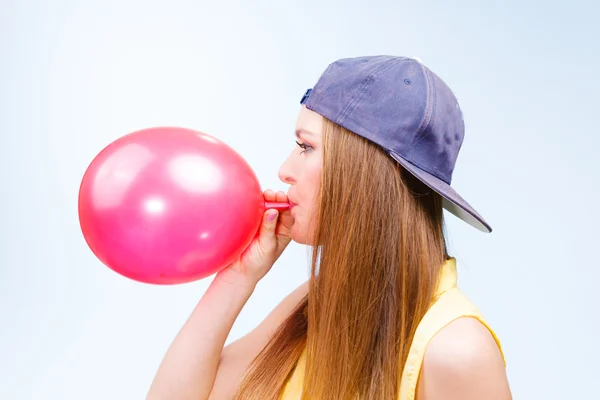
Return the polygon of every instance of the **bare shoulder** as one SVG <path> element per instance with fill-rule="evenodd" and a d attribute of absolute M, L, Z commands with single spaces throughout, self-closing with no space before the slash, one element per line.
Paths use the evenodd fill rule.
<path fill-rule="evenodd" d="M 221 356 L 210 398 L 215 399 L 231 398 L 237 389 L 243 375 L 250 364 L 266 345 L 282 324 L 304 298 L 308 293 L 308 281 L 300 285 L 285 297 L 267 316 L 257 327 L 239 339 L 231 343 L 222 350 Z"/>
<path fill-rule="evenodd" d="M 512 399 L 506 374 L 504 360 L 495 340 L 490 332 L 481 322 L 474 318 L 463 317 L 456 320 L 441 330 L 428 344 L 420 374 L 417 392 L 417 400 L 459 399 L 464 400 L 476 399 L 505 400 Z"/>

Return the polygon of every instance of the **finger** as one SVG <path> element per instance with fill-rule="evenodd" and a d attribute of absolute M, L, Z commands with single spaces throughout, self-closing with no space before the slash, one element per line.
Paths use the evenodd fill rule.
<path fill-rule="evenodd" d="M 286 230 L 289 233 L 295 221 L 294 217 L 287 211 L 286 212 L 282 212 L 279 217 L 279 226 L 281 226 L 284 231 L 281 233 L 285 233 Z"/>
<path fill-rule="evenodd" d="M 266 211 L 263 215 L 263 222 L 261 225 L 259 239 L 259 245 L 263 252 L 268 252 L 273 250 L 273 239 L 277 225 L 279 211 L 271 209 Z"/>
<path fill-rule="evenodd" d="M 264 199 L 267 201 L 275 201 L 276 195 L 274 191 L 270 189 L 268 189 L 263 192 Z"/>
<path fill-rule="evenodd" d="M 281 237 L 281 236 L 285 237 L 289 237 L 291 234 L 291 225 L 289 226 L 285 226 L 283 222 L 279 222 L 281 223 L 278 223 L 275 233 L 277 236 Z"/>
<path fill-rule="evenodd" d="M 288 202 L 288 199 L 286 193 L 282 191 L 278 191 L 276 194 L 276 201 L 279 202 Z"/>

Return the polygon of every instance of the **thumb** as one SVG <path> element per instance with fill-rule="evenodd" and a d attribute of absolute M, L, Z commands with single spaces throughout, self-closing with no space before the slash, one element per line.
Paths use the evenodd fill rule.
<path fill-rule="evenodd" d="M 272 210 L 267 210 L 263 216 L 263 222 L 261 226 L 259 237 L 259 246 L 264 253 L 274 251 L 276 244 L 275 235 L 275 231 L 278 219 L 279 212 L 274 209 L 270 209 Z"/>

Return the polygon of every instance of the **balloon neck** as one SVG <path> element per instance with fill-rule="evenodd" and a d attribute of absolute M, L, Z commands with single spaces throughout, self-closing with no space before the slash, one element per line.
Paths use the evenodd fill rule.
<path fill-rule="evenodd" d="M 278 211 L 282 211 L 286 210 L 290 208 L 290 204 L 286 202 L 265 202 L 265 209 L 277 209 Z"/>

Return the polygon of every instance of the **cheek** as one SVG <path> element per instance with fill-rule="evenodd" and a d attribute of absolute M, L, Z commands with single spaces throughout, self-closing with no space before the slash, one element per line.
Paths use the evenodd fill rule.
<path fill-rule="evenodd" d="M 311 204 L 314 199 L 320 183 L 320 177 L 321 171 L 320 164 L 312 160 L 306 162 L 302 167 L 296 183 L 296 194 L 300 203 L 304 206 L 305 205 Z"/>
<path fill-rule="evenodd" d="M 292 240 L 297 243 L 305 245 L 309 245 L 313 242 L 311 238 L 314 236 L 314 228 L 313 224 L 315 216 L 313 214 L 313 210 L 309 209 L 303 209 L 302 212 L 296 213 L 294 224 L 292 226 L 290 234 Z"/>
<path fill-rule="evenodd" d="M 321 170 L 320 165 L 316 165 L 311 168 L 307 169 L 306 180 L 306 184 L 307 198 L 313 207 L 317 199 L 317 193 L 320 185 L 321 175 Z"/>
<path fill-rule="evenodd" d="M 316 211 L 317 193 L 319 188 L 321 176 L 321 170 L 320 163 L 311 165 L 306 165 L 301 178 L 298 182 L 297 187 L 298 191 L 297 193 L 301 198 L 301 205 L 294 214 L 295 220 L 291 233 L 292 239 L 297 242 L 303 244 L 308 244 L 312 226 L 311 222 L 316 218 L 315 211 Z"/>
<path fill-rule="evenodd" d="M 298 213 L 295 217 L 294 223 L 292 226 L 290 233 L 291 239 L 295 242 L 301 244 L 306 244 L 306 230 L 304 227 L 302 216 Z"/>

